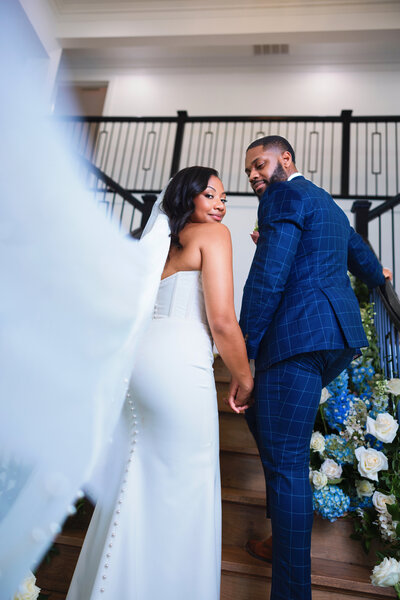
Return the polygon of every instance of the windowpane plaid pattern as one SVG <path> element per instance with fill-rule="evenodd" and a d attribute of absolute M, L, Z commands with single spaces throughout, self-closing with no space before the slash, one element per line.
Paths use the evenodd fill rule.
<path fill-rule="evenodd" d="M 257 358 L 256 368 L 264 368 L 289 356 L 316 350 L 367 346 L 367 341 L 362 327 L 358 303 L 351 287 L 347 272 L 348 268 L 371 287 L 384 283 L 381 266 L 373 253 L 351 227 L 345 214 L 335 203 L 329 194 L 300 175 L 289 182 L 281 182 L 270 186 L 261 200 L 258 212 L 258 221 L 260 235 L 252 265 L 244 290 L 240 322 L 246 341 L 249 358 Z"/>
<path fill-rule="evenodd" d="M 267 490 L 267 512 L 271 518 L 273 541 L 273 559 L 271 600 L 311 600 L 311 573 L 310 556 L 311 532 L 313 519 L 312 494 L 309 478 L 309 453 L 310 441 L 321 394 L 321 388 L 340 373 L 352 359 L 355 350 L 348 349 L 307 353 L 293 357 L 272 366 L 266 370 L 256 372 L 255 389 L 255 406 L 246 411 L 246 418 L 257 443 L 265 474 Z"/>
<path fill-rule="evenodd" d="M 267 509 L 272 521 L 273 541 L 273 568 L 271 600 L 311 600 L 310 568 L 310 545 L 312 522 L 312 497 L 308 473 L 310 440 L 322 388 L 345 368 L 358 348 L 367 345 L 357 300 L 351 288 L 347 272 L 348 268 L 371 287 L 384 283 L 381 266 L 373 253 L 351 227 L 345 214 L 325 191 L 300 176 L 289 181 L 272 184 L 261 199 L 258 214 L 259 240 L 244 291 L 240 322 L 246 341 L 249 359 L 256 359 L 255 405 L 247 411 L 246 418 L 258 444 L 267 484 Z"/>

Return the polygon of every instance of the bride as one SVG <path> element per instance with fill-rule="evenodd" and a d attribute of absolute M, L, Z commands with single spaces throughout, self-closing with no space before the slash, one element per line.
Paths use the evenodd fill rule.
<path fill-rule="evenodd" d="M 131 600 L 155 600 L 159 597 L 168 600 L 215 600 L 219 599 L 221 547 L 220 489 L 217 399 L 213 375 L 213 339 L 235 382 L 228 401 L 237 412 L 234 401 L 246 408 L 253 386 L 243 338 L 236 319 L 233 299 L 232 251 L 229 231 L 221 222 L 225 214 L 226 193 L 216 171 L 206 167 L 189 167 L 179 172 L 168 184 L 157 219 L 168 219 L 171 239 L 151 322 L 142 335 L 125 403 L 104 468 L 99 476 L 103 483 L 96 488 L 102 490 L 85 541 L 66 600 L 93 600 L 100 598 Z"/>

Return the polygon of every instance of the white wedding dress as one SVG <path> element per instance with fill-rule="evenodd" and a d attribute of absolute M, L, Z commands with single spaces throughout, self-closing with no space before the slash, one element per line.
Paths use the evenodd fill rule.
<path fill-rule="evenodd" d="M 10 600 L 29 570 L 37 567 L 83 489 L 97 499 L 96 511 L 71 590 L 69 599 L 178 599 L 214 600 L 219 596 L 220 536 L 217 411 L 211 364 L 211 343 L 206 323 L 199 272 L 180 273 L 162 282 L 154 320 L 150 318 L 170 244 L 168 219 L 156 203 L 141 241 L 127 239 L 99 211 L 77 173 L 77 164 L 60 132 L 49 119 L 42 78 L 36 76 L 37 48 L 25 34 L 25 20 L 16 2 L 0 2 L 0 39 L 8 53 L 0 53 L 1 101 L 0 175 L 4 200 L 0 207 L 0 262 L 2 330 L 0 344 L 0 598 Z M 124 403 L 132 366 L 136 365 L 129 396 Z"/>
<path fill-rule="evenodd" d="M 218 413 L 213 371 L 212 339 L 207 322 L 200 271 L 181 271 L 161 281 L 152 320 L 139 343 L 139 355 L 136 361 L 125 404 L 102 474 L 104 484 L 97 487 L 105 491 L 99 498 L 66 600 L 95 600 L 99 598 L 114 600 L 215 600 L 219 599 L 221 536 Z"/>

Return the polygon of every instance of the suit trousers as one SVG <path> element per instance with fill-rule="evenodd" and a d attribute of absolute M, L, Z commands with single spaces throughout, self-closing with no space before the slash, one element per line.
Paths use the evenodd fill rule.
<path fill-rule="evenodd" d="M 311 600 L 311 534 L 313 519 L 312 492 L 309 480 L 310 441 L 323 387 L 331 381 L 347 367 L 357 350 L 346 348 L 338 350 L 326 350 L 303 353 L 274 364 L 265 370 L 255 372 L 255 404 L 246 411 L 246 420 L 257 443 L 265 475 L 267 492 L 267 517 L 271 518 L 273 541 L 273 554 L 271 600 Z"/>

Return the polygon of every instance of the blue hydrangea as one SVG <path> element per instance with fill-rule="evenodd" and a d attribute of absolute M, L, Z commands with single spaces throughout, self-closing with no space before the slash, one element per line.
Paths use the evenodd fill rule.
<path fill-rule="evenodd" d="M 370 387 L 368 390 L 364 390 L 360 395 L 360 398 L 364 403 L 367 409 L 368 410 L 372 409 L 372 390 Z"/>
<path fill-rule="evenodd" d="M 372 409 L 369 413 L 369 417 L 376 419 L 376 416 L 380 413 L 382 413 L 387 412 L 389 401 L 387 396 L 379 396 L 377 397 L 373 397 L 372 400 Z"/>
<path fill-rule="evenodd" d="M 313 495 L 313 507 L 316 512 L 324 518 L 332 522 L 349 511 L 350 505 L 350 497 L 343 492 L 338 486 L 332 485 L 328 485 L 319 490 L 314 490 Z"/>
<path fill-rule="evenodd" d="M 370 497 L 362 496 L 364 497 L 359 497 L 356 495 L 350 497 L 350 504 L 349 511 L 352 512 L 356 511 L 358 509 L 362 509 L 362 510 L 373 507 L 372 496 Z"/>
<path fill-rule="evenodd" d="M 371 388 L 370 383 L 372 379 L 375 374 L 375 370 L 370 362 L 366 363 L 368 364 L 363 363 L 363 357 L 353 362 L 349 368 L 349 370 L 354 390 L 359 394 L 363 392 L 371 393 Z"/>
<path fill-rule="evenodd" d="M 331 434 L 326 436 L 325 437 L 325 452 L 329 457 L 334 459 L 337 463 L 342 465 L 347 463 L 352 464 L 355 460 L 354 447 L 346 444 L 346 442 L 343 438 L 336 434 Z"/>
<path fill-rule="evenodd" d="M 352 403 L 354 396 L 349 394 L 347 390 L 343 390 L 339 395 L 330 397 L 323 406 L 324 406 L 324 411 L 325 417 L 330 427 L 335 430 L 339 431 L 343 429 L 345 422 L 349 415 L 353 404 Z"/>
<path fill-rule="evenodd" d="M 347 391 L 348 386 L 349 376 L 347 370 L 343 370 L 331 383 L 328 384 L 327 388 L 332 396 L 338 396 L 343 392 Z"/>
<path fill-rule="evenodd" d="M 384 446 L 383 442 L 379 440 L 374 436 L 372 434 L 366 433 L 365 436 L 365 440 L 369 443 L 369 447 L 370 447 L 376 450 L 381 451 L 384 447 Z"/>

